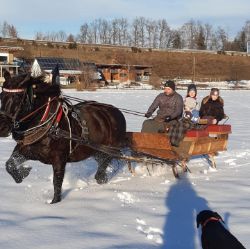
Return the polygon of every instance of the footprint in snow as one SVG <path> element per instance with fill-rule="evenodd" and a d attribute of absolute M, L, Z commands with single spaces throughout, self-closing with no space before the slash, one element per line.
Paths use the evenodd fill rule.
<path fill-rule="evenodd" d="M 148 240 L 151 240 L 158 244 L 163 244 L 163 238 L 162 240 L 163 231 L 161 229 L 149 226 L 148 226 L 144 220 L 137 218 L 136 220 L 137 224 L 138 224 L 136 229 L 140 232 L 145 235 Z"/>

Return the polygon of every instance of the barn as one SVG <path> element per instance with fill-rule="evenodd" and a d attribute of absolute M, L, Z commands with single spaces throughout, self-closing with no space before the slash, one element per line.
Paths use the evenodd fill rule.
<path fill-rule="evenodd" d="M 9 71 L 12 74 L 18 74 L 18 70 L 20 66 L 19 64 L 14 61 L 14 57 L 13 53 L 17 51 L 20 51 L 25 50 L 21 47 L 2 46 L 0 46 L 0 84 L 4 82 L 4 80 L 3 75 L 5 70 Z"/>

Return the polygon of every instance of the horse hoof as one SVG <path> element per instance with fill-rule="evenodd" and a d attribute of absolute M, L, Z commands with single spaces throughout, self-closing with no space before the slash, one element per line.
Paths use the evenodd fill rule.
<path fill-rule="evenodd" d="M 53 198 L 53 199 L 50 203 L 50 204 L 54 204 L 60 202 L 61 200 L 61 198 L 59 197 L 55 197 L 57 198 Z"/>
<path fill-rule="evenodd" d="M 21 183 L 23 180 L 23 178 L 19 176 L 12 176 L 16 183 Z"/>
<path fill-rule="evenodd" d="M 23 167 L 19 169 L 20 175 L 22 178 L 22 179 L 26 178 L 29 174 L 32 168 L 30 167 Z"/>
<path fill-rule="evenodd" d="M 96 180 L 98 184 L 104 184 L 108 182 L 108 178 L 106 174 L 104 175 L 100 175 L 95 177 Z"/>

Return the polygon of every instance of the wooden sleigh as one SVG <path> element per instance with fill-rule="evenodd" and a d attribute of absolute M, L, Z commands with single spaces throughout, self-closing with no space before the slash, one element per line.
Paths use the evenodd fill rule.
<path fill-rule="evenodd" d="M 169 137 L 164 133 L 150 133 L 132 132 L 128 132 L 127 135 L 130 147 L 136 154 L 141 154 L 152 158 L 156 158 L 163 161 L 170 163 L 172 167 L 175 177 L 178 177 L 178 174 L 176 166 L 180 163 L 184 171 L 188 170 L 186 163 L 192 156 L 206 155 L 207 159 L 210 163 L 212 167 L 216 167 L 214 156 L 220 151 L 224 151 L 227 149 L 228 137 L 231 132 L 231 125 L 207 125 L 201 130 L 190 130 L 186 133 L 184 138 L 181 142 L 177 148 L 171 145 Z M 129 167 L 132 172 L 131 163 Z"/>

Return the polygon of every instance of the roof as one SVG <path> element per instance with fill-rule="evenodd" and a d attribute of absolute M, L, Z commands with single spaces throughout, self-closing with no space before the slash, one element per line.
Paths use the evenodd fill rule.
<path fill-rule="evenodd" d="M 3 51 L 7 52 L 5 51 L 10 52 L 20 51 L 25 50 L 21 47 L 18 47 L 4 46 L 0 46 L 0 51 Z"/>
<path fill-rule="evenodd" d="M 59 66 L 59 70 L 80 70 L 81 64 L 79 60 L 77 59 L 64 58 L 46 57 L 36 57 L 37 62 L 42 70 L 50 70 L 54 69 L 57 65 Z"/>
<path fill-rule="evenodd" d="M 139 65 L 123 64 L 99 64 L 101 63 L 95 65 L 99 68 L 122 68 L 120 67 L 124 68 L 128 68 L 128 67 L 132 68 L 141 69 L 152 68 L 152 66 L 150 65 Z"/>

